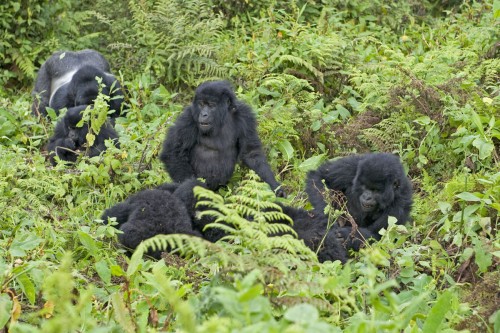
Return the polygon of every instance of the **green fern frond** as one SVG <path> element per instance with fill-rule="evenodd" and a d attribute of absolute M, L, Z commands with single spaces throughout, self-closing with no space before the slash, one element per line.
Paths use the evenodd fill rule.
<path fill-rule="evenodd" d="M 290 226 L 285 224 L 279 223 L 266 223 L 260 227 L 266 235 L 290 234 L 297 238 L 297 234 L 294 229 Z"/>
<path fill-rule="evenodd" d="M 323 84 L 324 82 L 324 78 L 323 73 L 314 67 L 314 65 L 307 61 L 299 57 L 291 55 L 282 55 L 279 59 L 278 63 L 281 64 L 288 61 L 293 63 L 294 64 L 305 68 L 314 75 L 317 80 L 321 83 Z"/>
<path fill-rule="evenodd" d="M 155 251 L 166 251 L 175 252 L 187 257 L 195 256 L 200 257 L 205 257 L 209 253 L 217 255 L 219 260 L 222 265 L 227 265 L 231 259 L 217 244 L 211 243 L 201 238 L 184 234 L 173 234 L 165 235 L 157 235 L 142 242 L 136 248 L 135 252 L 139 252 L 139 255 L 143 254 L 150 250 Z"/>

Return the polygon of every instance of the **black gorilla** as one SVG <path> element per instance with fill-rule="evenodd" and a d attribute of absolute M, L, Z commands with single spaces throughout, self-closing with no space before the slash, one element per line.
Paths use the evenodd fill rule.
<path fill-rule="evenodd" d="M 34 99 L 32 107 L 32 113 L 36 116 L 40 115 L 47 116 L 46 107 L 52 107 L 58 115 L 59 109 L 73 107 L 75 106 L 92 104 L 98 94 L 99 87 L 95 77 L 101 77 L 104 86 L 102 93 L 111 97 L 109 104 L 110 110 L 114 110 L 110 117 L 116 117 L 120 115 L 121 107 L 123 99 L 120 85 L 114 75 L 110 74 L 110 66 L 106 59 L 98 52 L 94 50 L 83 50 L 78 52 L 66 51 L 59 51 L 53 54 L 40 68 L 32 95 Z"/>
<path fill-rule="evenodd" d="M 339 237 L 347 240 L 347 247 L 358 250 L 364 240 L 372 237 L 378 240 L 381 236 L 377 233 L 383 228 L 388 228 L 388 216 L 395 216 L 399 225 L 408 222 L 412 203 L 412 187 L 410 181 L 405 175 L 403 167 L 398 157 L 392 154 L 382 153 L 371 153 L 373 154 L 355 155 L 327 162 L 320 166 L 317 170 L 309 172 L 306 184 L 306 191 L 313 206 L 316 214 L 323 214 L 326 206 L 323 195 L 326 188 L 342 192 L 347 197 L 347 210 L 358 226 L 358 234 L 351 237 L 352 226 L 338 226 L 337 231 Z"/>
<path fill-rule="evenodd" d="M 101 128 L 95 139 L 93 146 L 86 148 L 87 143 L 86 136 L 88 132 L 88 124 L 84 124 L 80 127 L 75 126 L 80 122 L 82 118 L 81 112 L 86 109 L 87 105 L 81 105 L 75 107 L 69 108 L 64 116 L 57 123 L 55 129 L 54 134 L 49 140 L 47 147 L 50 154 L 50 160 L 53 165 L 57 164 L 55 158 L 56 154 L 62 160 L 75 162 L 79 151 L 86 151 L 88 156 L 92 157 L 99 155 L 102 151 L 106 150 L 105 140 L 110 139 L 114 140 L 115 146 L 119 147 L 118 135 L 111 124 L 107 121 Z"/>
<path fill-rule="evenodd" d="M 298 234 L 298 239 L 302 239 L 309 248 L 317 253 L 318 259 L 319 262 L 340 260 L 343 264 L 347 261 L 348 257 L 347 249 L 342 245 L 337 236 L 337 231 L 335 227 L 333 227 L 328 231 L 328 218 L 324 215 L 314 214 L 303 209 L 288 206 L 280 204 L 284 213 L 290 217 L 293 221 L 293 230 Z M 281 221 L 281 223 L 288 224 L 287 222 Z M 275 221 L 279 223 L 280 221 Z"/>
<path fill-rule="evenodd" d="M 279 204 L 285 214 L 289 216 L 294 222 L 293 227 L 297 234 L 299 239 L 303 239 L 306 245 L 315 252 L 321 246 L 318 252 L 318 260 L 321 262 L 339 260 L 344 263 L 347 261 L 347 251 L 338 240 L 333 227 L 325 237 L 327 227 L 327 218 L 323 215 L 314 215 L 305 210 Z M 158 189 L 164 190 L 172 193 L 185 204 L 192 221 L 193 228 L 201 234 L 203 238 L 211 242 L 216 242 L 227 234 L 223 230 L 216 228 L 212 228 L 204 229 L 206 225 L 215 221 L 214 217 L 206 216 L 202 217 L 198 214 L 207 208 L 199 206 L 193 192 L 193 187 L 198 186 L 207 187 L 204 183 L 194 179 L 189 179 L 180 184 L 172 183 L 167 183 L 159 186 Z M 277 220 L 272 223 L 278 223 L 289 224 L 289 221 Z M 324 237 L 325 239 L 322 244 L 321 242 Z"/>
<path fill-rule="evenodd" d="M 194 99 L 191 105 L 186 107 L 170 129 L 164 142 L 160 158 L 171 177 L 176 183 L 192 177 L 205 179 L 208 188 L 215 190 L 219 187 L 227 184 L 234 171 L 235 164 L 240 160 L 259 175 L 262 180 L 269 184 L 278 196 L 285 196 L 274 176 L 263 152 L 261 143 L 256 130 L 256 121 L 250 107 L 237 99 L 230 84 L 226 81 L 213 81 L 201 84 L 196 90 Z"/>
<path fill-rule="evenodd" d="M 106 223 L 109 217 L 115 217 L 118 224 L 116 228 L 120 229 L 123 233 L 118 235 L 119 242 L 127 248 L 132 250 L 136 248 L 142 241 L 159 234 L 187 234 L 201 237 L 201 234 L 192 228 L 191 219 L 184 203 L 173 193 L 167 190 L 155 189 L 141 191 L 131 196 L 124 201 L 106 210 L 101 217 Z M 162 256 L 160 251 L 155 251 L 148 254 L 158 259 Z"/>
<path fill-rule="evenodd" d="M 218 228 L 211 228 L 205 229 L 206 225 L 215 221 L 215 219 L 211 216 L 200 216 L 200 213 L 208 208 L 196 204 L 198 201 L 195 197 L 193 190 L 194 186 L 199 186 L 207 188 L 206 184 L 193 178 L 189 178 L 181 183 L 166 183 L 157 187 L 157 189 L 167 191 L 173 194 L 184 204 L 191 219 L 193 229 L 201 234 L 204 239 L 214 243 L 227 234 L 224 231 Z"/>

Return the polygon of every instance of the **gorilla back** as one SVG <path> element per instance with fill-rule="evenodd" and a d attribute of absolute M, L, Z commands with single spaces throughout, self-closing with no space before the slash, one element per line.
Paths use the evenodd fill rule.
<path fill-rule="evenodd" d="M 110 66 L 106 59 L 98 52 L 94 50 L 84 50 L 76 52 L 66 51 L 59 51 L 53 54 L 40 68 L 32 95 L 34 99 L 32 106 L 32 113 L 36 116 L 41 115 L 46 116 L 47 112 L 46 108 L 51 107 L 58 113 L 59 109 L 83 105 L 92 104 L 98 93 L 99 87 L 95 77 L 102 77 L 102 82 L 105 86 L 102 93 L 111 97 L 109 104 L 111 110 L 115 110 L 111 117 L 116 117 L 120 115 L 121 107 L 123 99 L 120 85 L 113 74 L 109 74 Z"/>

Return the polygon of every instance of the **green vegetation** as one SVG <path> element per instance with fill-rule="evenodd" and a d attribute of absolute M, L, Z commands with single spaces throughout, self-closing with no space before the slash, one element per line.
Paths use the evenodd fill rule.
<path fill-rule="evenodd" d="M 278 0 L 180 0 L 80 1 L 8 0 L 0 4 L 0 308 L 0 331 L 8 332 L 342 332 L 500 332 L 500 232 L 500 0 L 485 1 Z M 241 167 L 227 190 L 218 194 L 201 190 L 202 198 L 225 213 L 219 217 L 231 232 L 230 242 L 213 244 L 183 235 L 160 236 L 144 243 L 130 260 L 116 243 L 116 229 L 98 220 L 103 210 L 135 192 L 169 180 L 157 157 L 166 131 L 201 81 L 226 77 L 236 85 L 238 96 L 253 106 L 259 121 L 259 130 L 271 164 L 288 191 L 287 203 L 308 207 L 303 190 L 306 172 L 326 159 L 358 152 L 382 151 L 400 154 L 415 187 L 415 202 L 410 226 L 390 226 L 381 241 L 355 254 L 349 263 L 318 263 L 311 252 L 293 237 L 269 238 L 272 229 L 261 209 L 274 201 L 271 191 Z M 38 66 L 55 50 L 93 48 L 103 52 L 127 89 L 128 116 L 117 121 L 121 149 L 110 147 L 101 157 L 82 158 L 74 165 L 49 166 L 44 147 L 56 120 L 37 119 L 30 114 L 30 93 Z M 176 249 L 157 262 L 142 256 L 147 246 Z M 249 210 L 255 219 L 251 224 L 240 216 Z"/>

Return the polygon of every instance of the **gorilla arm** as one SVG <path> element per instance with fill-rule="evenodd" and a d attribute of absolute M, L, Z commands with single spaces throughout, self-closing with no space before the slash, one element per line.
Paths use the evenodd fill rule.
<path fill-rule="evenodd" d="M 192 119 L 191 114 L 191 107 L 187 107 L 168 131 L 166 140 L 164 141 L 163 148 L 160 154 L 160 159 L 163 163 L 165 168 L 174 182 L 181 182 L 186 179 L 195 177 L 195 173 L 193 168 L 190 163 L 190 156 L 192 148 L 194 147 L 196 138 L 198 137 L 197 126 Z"/>
<path fill-rule="evenodd" d="M 353 155 L 336 160 L 326 162 L 320 166 L 317 170 L 313 170 L 308 173 L 306 183 L 306 191 L 310 201 L 316 213 L 323 214 L 327 204 L 324 197 L 325 190 L 325 184 L 328 189 L 345 192 L 352 184 L 352 181 L 356 174 L 357 166 L 361 158 L 357 155 Z M 343 207 L 335 207 L 339 209 Z"/>
<path fill-rule="evenodd" d="M 285 194 L 282 188 L 277 188 L 281 186 L 279 182 L 276 180 L 272 171 L 262 150 L 262 145 L 256 130 L 256 122 L 251 110 L 245 105 L 241 103 L 237 109 L 237 114 L 239 118 L 237 124 L 240 134 L 237 144 L 240 157 L 243 163 L 248 167 L 256 172 L 260 178 L 268 184 L 278 197 L 284 197 Z M 241 109 L 246 108 L 246 110 Z"/>

